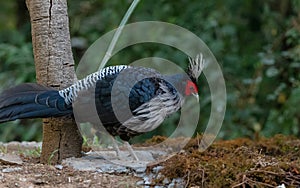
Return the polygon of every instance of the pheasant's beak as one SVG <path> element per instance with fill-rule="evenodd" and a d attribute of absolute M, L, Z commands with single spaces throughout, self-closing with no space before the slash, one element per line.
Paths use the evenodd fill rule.
<path fill-rule="evenodd" d="M 199 97 L 198 93 L 192 93 L 192 94 L 196 99 L 198 103 L 199 101 Z"/>

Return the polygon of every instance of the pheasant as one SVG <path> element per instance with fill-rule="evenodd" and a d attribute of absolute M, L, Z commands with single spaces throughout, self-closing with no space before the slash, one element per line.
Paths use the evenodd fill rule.
<path fill-rule="evenodd" d="M 77 107 L 84 110 L 79 110 L 80 114 L 80 121 L 93 123 L 94 117 L 88 113 L 90 106 L 94 105 L 98 116 L 103 126 L 113 137 L 118 136 L 128 144 L 129 139 L 137 135 L 154 130 L 163 122 L 166 117 L 179 110 L 183 103 L 185 96 L 194 96 L 198 97 L 198 90 L 196 82 L 202 71 L 204 62 L 203 55 L 199 54 L 195 59 L 189 58 L 189 66 L 186 74 L 163 75 L 151 68 L 125 65 L 111 66 L 89 75 L 83 79 L 78 81 L 69 87 L 61 90 L 56 90 L 50 87 L 43 86 L 35 83 L 25 83 L 4 91 L 0 96 L 0 123 L 19 119 L 57 117 L 71 115 L 74 117 L 74 113 Z"/>

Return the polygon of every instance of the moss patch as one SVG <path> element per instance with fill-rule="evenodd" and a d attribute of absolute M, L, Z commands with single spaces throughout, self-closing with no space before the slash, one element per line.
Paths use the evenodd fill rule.
<path fill-rule="evenodd" d="M 242 138 L 229 141 L 217 141 L 203 152 L 199 151 L 199 140 L 201 140 L 201 136 L 191 140 L 186 146 L 182 152 L 161 163 L 164 168 L 161 172 L 164 176 L 171 179 L 180 177 L 184 179 L 188 186 L 213 187 L 275 187 L 282 184 L 289 187 L 296 187 L 300 186 L 300 140 L 289 136 L 277 135 L 270 139 L 264 138 L 254 141 L 248 139 Z M 162 184 L 163 179 L 157 181 L 157 183 Z"/>

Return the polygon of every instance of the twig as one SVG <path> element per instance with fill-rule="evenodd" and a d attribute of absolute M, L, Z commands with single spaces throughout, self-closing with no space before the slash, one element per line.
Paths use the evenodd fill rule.
<path fill-rule="evenodd" d="M 255 181 L 249 178 L 247 178 L 247 181 L 249 181 L 253 183 L 253 184 L 257 184 L 262 185 L 265 187 L 272 187 L 272 188 L 276 186 L 274 186 L 266 183 Z"/>
<path fill-rule="evenodd" d="M 187 177 L 187 181 L 185 187 L 186 188 L 187 188 L 190 180 L 190 171 L 188 171 Z"/>
<path fill-rule="evenodd" d="M 282 176 L 286 175 L 282 173 L 279 174 L 271 171 L 259 170 L 254 170 L 250 171 L 247 171 L 247 173 L 262 173 L 269 174 L 277 176 Z"/>
<path fill-rule="evenodd" d="M 255 184 L 261 185 L 265 187 L 273 187 L 275 186 L 265 183 L 256 181 L 249 178 L 245 175 L 243 175 L 243 180 L 242 182 L 235 185 L 230 188 L 233 188 L 241 186 L 245 187 L 245 185 L 247 182 L 249 186 L 250 183 L 250 185 L 252 184 L 256 185 Z"/>
<path fill-rule="evenodd" d="M 204 180 L 205 170 L 203 169 L 201 169 L 202 173 L 202 177 L 201 184 L 203 188 L 204 186 L 205 178 Z"/>
<path fill-rule="evenodd" d="M 246 175 L 243 175 L 243 180 L 242 178 L 243 181 L 242 182 L 235 185 L 230 188 L 240 187 L 238 186 L 243 186 L 244 188 L 244 184 L 247 182 Z"/>

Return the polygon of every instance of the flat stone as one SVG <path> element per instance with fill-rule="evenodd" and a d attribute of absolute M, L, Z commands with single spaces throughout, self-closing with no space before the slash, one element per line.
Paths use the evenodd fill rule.
<path fill-rule="evenodd" d="M 115 151 L 108 150 L 100 151 L 89 152 L 85 154 L 82 158 L 69 158 L 62 161 L 62 165 L 71 167 L 77 170 L 86 171 L 91 171 L 111 173 L 125 173 L 132 172 L 140 174 L 145 172 L 147 167 L 147 163 L 155 161 L 152 154 L 156 151 L 152 151 L 134 150 L 140 161 L 133 160 L 128 151 L 120 151 L 120 157 L 117 157 Z"/>
<path fill-rule="evenodd" d="M 2 172 L 5 173 L 13 172 L 22 170 L 22 168 L 18 167 L 14 167 L 16 168 L 8 168 L 2 169 Z"/>
<path fill-rule="evenodd" d="M 55 169 L 56 167 L 57 169 L 62 170 L 63 169 L 63 165 L 55 165 Z"/>
<path fill-rule="evenodd" d="M 19 155 L 13 154 L 9 154 L 9 153 L 7 154 L 2 154 L 0 157 L 0 163 L 8 165 L 19 165 L 23 164 L 23 162 L 21 158 L 20 159 Z"/>

